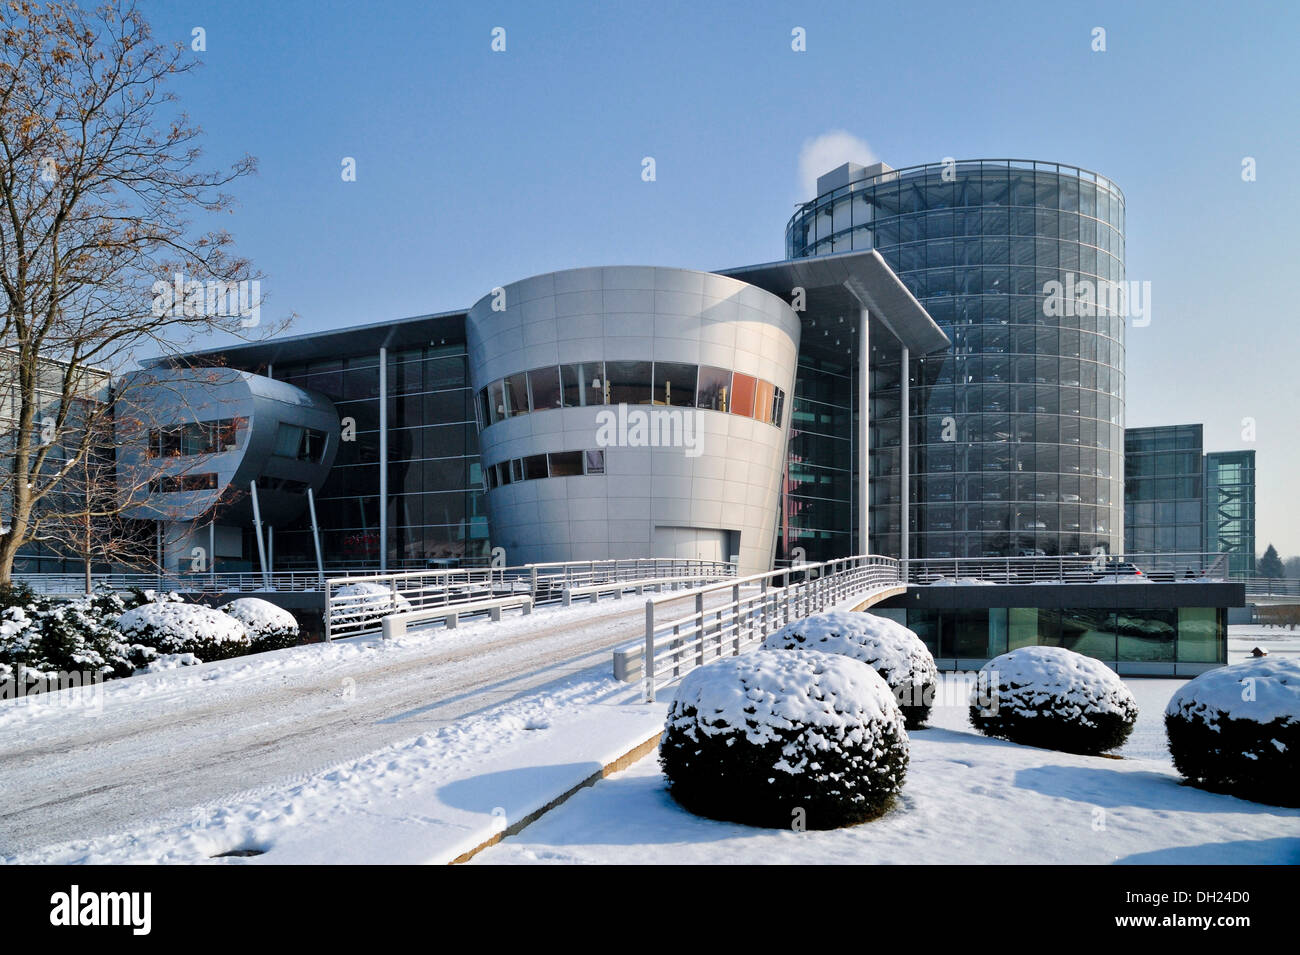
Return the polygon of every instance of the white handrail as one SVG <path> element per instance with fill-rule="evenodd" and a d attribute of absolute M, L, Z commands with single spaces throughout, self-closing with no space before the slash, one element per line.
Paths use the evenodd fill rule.
<path fill-rule="evenodd" d="M 735 566 L 729 562 L 693 559 L 639 558 L 633 559 L 551 562 L 508 567 L 491 567 L 397 572 L 334 578 L 326 581 L 324 621 L 327 642 L 341 635 L 353 636 L 379 629 L 383 617 L 393 613 L 459 604 L 509 593 L 528 593 L 536 604 L 562 598 L 564 591 L 596 585 L 624 583 L 628 589 L 636 588 L 638 581 L 659 581 L 666 578 L 685 581 L 712 581 L 735 575 Z M 339 594 L 341 588 L 359 584 L 380 585 L 386 592 Z"/>
<path fill-rule="evenodd" d="M 762 641 L 772 629 L 852 599 L 869 597 L 874 593 L 904 589 L 898 560 L 870 555 L 778 569 L 693 590 L 695 609 L 687 615 L 665 620 L 656 620 L 657 609 L 681 596 L 661 596 L 647 600 L 644 646 L 615 653 L 615 677 L 626 678 L 631 657 L 640 655 L 646 702 L 654 702 L 661 675 L 671 674 L 671 680 L 725 652 L 737 654 L 748 645 Z M 709 605 L 708 597 L 730 590 L 730 599 Z"/>

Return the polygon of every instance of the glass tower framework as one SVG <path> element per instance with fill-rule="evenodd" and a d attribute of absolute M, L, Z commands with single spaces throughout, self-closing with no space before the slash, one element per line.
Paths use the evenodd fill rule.
<path fill-rule="evenodd" d="M 1234 577 L 1252 576 L 1255 572 L 1255 450 L 1213 452 L 1205 456 L 1205 474 L 1204 531 L 1207 549 L 1229 554 L 1229 573 Z"/>
<path fill-rule="evenodd" d="M 1203 537 L 1203 426 L 1199 424 L 1126 429 L 1125 437 L 1125 551 L 1132 554 L 1161 553 L 1197 553 L 1206 549 Z"/>
<path fill-rule="evenodd" d="M 949 353 L 911 362 L 910 549 L 912 557 L 1008 556 L 1118 551 L 1122 544 L 1125 317 L 1111 290 L 1124 282 L 1124 195 L 1103 176 L 1063 164 L 1015 160 L 978 160 L 890 169 L 882 166 L 849 174 L 851 180 L 803 205 L 786 226 L 787 256 L 796 258 L 875 248 L 953 341 Z M 899 409 L 884 392 L 871 411 L 871 480 L 886 489 L 898 482 Z M 889 512 L 897 494 L 871 492 L 872 552 L 897 553 L 897 530 Z M 817 458 L 796 434 L 789 453 L 805 468 Z M 872 362 L 872 385 L 888 391 L 891 369 Z"/>

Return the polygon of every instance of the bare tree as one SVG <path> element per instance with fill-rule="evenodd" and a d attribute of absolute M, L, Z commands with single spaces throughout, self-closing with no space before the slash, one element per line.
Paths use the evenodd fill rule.
<path fill-rule="evenodd" d="M 256 167 L 250 156 L 223 171 L 200 171 L 199 130 L 177 106 L 167 84 L 198 66 L 185 46 L 158 44 L 131 0 L 87 11 L 70 4 L 38 5 L 27 0 L 0 0 L 0 289 L 4 296 L 0 348 L 13 379 L 0 418 L 0 584 L 9 582 L 18 550 L 79 515 L 110 521 L 110 504 L 68 507 L 79 495 L 56 493 L 94 455 L 108 428 L 114 402 L 100 393 L 100 375 L 127 370 L 142 349 L 173 355 L 200 337 L 224 330 L 244 338 L 276 331 L 260 323 L 260 277 L 231 250 L 232 239 L 224 230 L 193 225 L 231 208 L 225 186 Z"/>

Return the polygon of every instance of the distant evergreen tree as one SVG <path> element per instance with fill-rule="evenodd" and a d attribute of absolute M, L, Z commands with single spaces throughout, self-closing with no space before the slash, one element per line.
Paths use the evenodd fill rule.
<path fill-rule="evenodd" d="M 1257 573 L 1260 577 L 1279 579 L 1285 576 L 1284 566 L 1274 545 L 1269 544 L 1263 556 L 1258 560 Z"/>

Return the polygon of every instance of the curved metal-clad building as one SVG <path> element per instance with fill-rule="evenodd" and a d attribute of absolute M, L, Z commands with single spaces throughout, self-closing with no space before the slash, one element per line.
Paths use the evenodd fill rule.
<path fill-rule="evenodd" d="M 867 168 L 848 163 L 818 180 L 818 197 L 802 206 L 786 227 L 787 253 L 793 259 L 875 248 L 953 342 L 947 353 L 911 360 L 910 554 L 917 557 L 968 557 L 1122 551 L 1125 316 L 1108 291 L 1125 282 L 1123 193 L 1105 177 L 1069 165 L 1017 160 L 975 160 L 892 169 L 883 163 Z M 900 553 L 899 526 L 889 524 L 897 504 L 901 426 L 897 377 L 872 366 L 871 552 Z M 1066 308 L 1052 308 L 1053 288 L 1064 289 Z M 792 440 L 792 460 L 801 457 L 799 434 Z M 1094 306 L 1083 305 L 1083 288 L 1090 287 Z"/>
<path fill-rule="evenodd" d="M 508 563 L 652 556 L 739 560 L 741 574 L 767 570 L 772 563 L 801 321 L 784 299 L 745 282 L 712 273 L 656 267 L 601 267 L 544 274 L 511 284 L 481 299 L 468 311 L 466 332 L 480 436 L 479 446 L 494 544 L 506 548 Z"/>
<path fill-rule="evenodd" d="M 125 377 L 116 388 L 115 412 L 118 452 L 119 493 L 128 504 L 124 516 L 169 524 L 163 543 L 168 568 L 188 560 L 190 545 L 204 546 L 217 535 L 206 526 L 229 528 L 236 538 L 254 521 L 253 483 L 262 524 L 283 527 L 301 516 L 308 507 L 307 491 L 320 491 L 333 465 L 340 439 L 340 419 L 330 399 L 271 378 L 234 369 L 214 367 L 189 368 L 160 365 Z M 243 548 L 228 543 L 229 549 L 242 553 Z"/>

